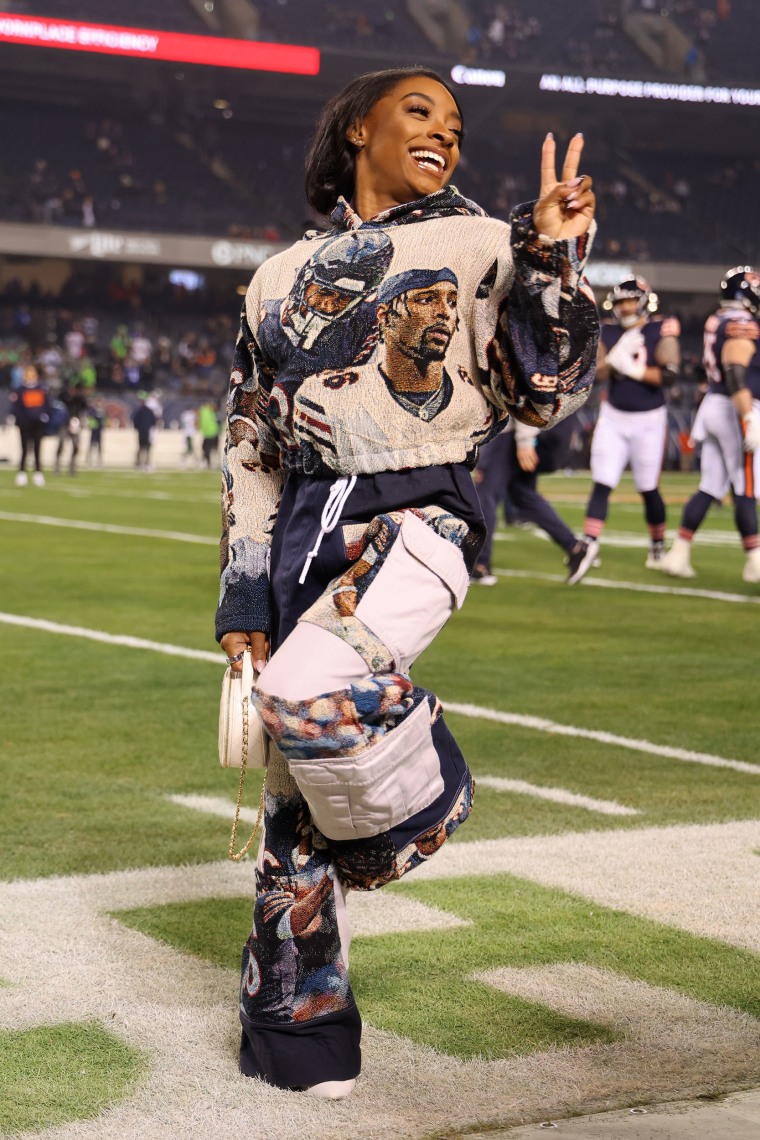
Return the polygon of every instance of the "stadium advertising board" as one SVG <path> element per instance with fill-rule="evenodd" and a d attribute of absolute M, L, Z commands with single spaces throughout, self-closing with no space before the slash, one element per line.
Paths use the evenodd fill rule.
<path fill-rule="evenodd" d="M 320 51 L 315 47 L 270 43 L 168 32 L 158 30 L 95 24 L 30 16 L 0 15 L 0 42 L 54 48 L 222 67 L 312 75 L 318 74 L 320 69 Z"/>
<path fill-rule="evenodd" d="M 269 258 L 287 247 L 284 243 L 239 240 L 222 237 L 92 229 L 71 229 L 67 227 L 0 222 L 0 256 L 7 255 L 169 266 L 196 269 L 227 269 L 244 271 L 250 275 Z M 630 262 L 592 259 L 587 268 L 588 281 L 595 289 L 606 289 L 635 271 L 645 276 L 659 292 L 713 293 L 724 271 L 721 265 L 699 265 L 677 262 L 641 262 L 633 266 Z"/>
<path fill-rule="evenodd" d="M 709 104 L 741 106 L 760 106 L 760 89 L 679 83 L 675 82 L 658 82 L 607 77 L 586 77 L 546 73 L 541 76 L 539 90 L 557 93 L 589 95 L 698 104 Z"/>
<path fill-rule="evenodd" d="M 453 81 L 461 85 L 495 87 L 504 87 L 506 82 L 506 73 L 499 69 L 486 69 L 469 67 L 459 64 L 452 67 L 450 74 Z"/>
<path fill-rule="evenodd" d="M 0 253 L 40 257 L 180 266 L 207 268 L 215 267 L 254 270 L 275 253 L 285 248 L 284 244 L 222 239 L 206 236 L 128 232 L 109 230 L 73 230 L 63 227 L 0 223 Z"/>

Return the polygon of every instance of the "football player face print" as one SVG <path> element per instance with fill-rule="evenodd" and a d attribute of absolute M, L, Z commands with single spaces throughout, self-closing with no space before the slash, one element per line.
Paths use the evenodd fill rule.
<path fill-rule="evenodd" d="M 425 370 L 430 362 L 444 359 L 457 325 L 457 288 L 451 282 L 440 282 L 423 289 L 415 289 L 401 295 L 390 307 L 385 317 L 383 337 L 387 344 L 393 343 L 401 353 L 412 358 Z"/>
<path fill-rule="evenodd" d="M 289 296 L 284 300 L 281 311 L 282 326 L 293 344 L 305 352 L 316 351 L 321 337 L 337 323 L 347 321 L 358 307 L 374 301 L 377 288 L 389 266 L 393 251 L 390 239 L 381 232 L 351 233 L 339 234 L 321 247 L 299 272 Z M 330 360 L 329 354 L 318 362 L 321 368 L 337 367 L 348 362 Z"/>
<path fill-rule="evenodd" d="M 350 292 L 342 292 L 336 288 L 331 289 L 312 281 L 307 286 L 304 292 L 304 304 L 305 308 L 329 317 L 344 312 L 354 298 Z"/>
<path fill-rule="evenodd" d="M 443 378 L 443 362 L 457 328 L 458 279 L 449 269 L 414 270 L 399 274 L 383 282 L 379 292 L 378 321 L 385 354 L 385 373 L 387 381 L 394 390 L 433 390 L 441 385 Z"/>

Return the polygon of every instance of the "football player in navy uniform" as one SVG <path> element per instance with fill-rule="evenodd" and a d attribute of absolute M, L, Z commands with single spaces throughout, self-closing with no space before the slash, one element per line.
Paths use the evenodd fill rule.
<path fill-rule="evenodd" d="M 579 539 L 538 490 L 538 476 L 566 467 L 577 416 L 571 415 L 546 432 L 512 418 L 507 428 L 481 451 L 475 478 L 488 535 L 470 577 L 472 582 L 488 586 L 496 584 L 497 578 L 491 569 L 491 553 L 499 503 L 503 498 L 522 523 L 534 525 L 542 530 L 565 552 L 568 576 L 572 576 L 585 556 L 590 539 Z"/>
<path fill-rule="evenodd" d="M 700 488 L 685 505 L 677 537 L 663 560 L 663 569 L 672 576 L 687 578 L 695 576 L 690 561 L 691 541 L 713 503 L 720 501 L 731 487 L 734 504 L 734 518 L 747 556 L 742 574 L 745 582 L 760 583 L 760 548 L 756 499 L 760 482 L 760 314 L 760 275 L 748 265 L 729 270 L 721 283 L 721 300 L 718 310 L 707 319 L 704 332 L 703 361 L 709 384 L 708 392 L 699 408 L 692 431 L 693 441 L 702 443 Z"/>
<path fill-rule="evenodd" d="M 643 277 L 622 280 L 609 294 L 607 301 L 615 321 L 602 323 L 597 362 L 597 378 L 608 381 L 607 398 L 601 405 L 591 448 L 592 491 L 587 505 L 584 532 L 588 545 L 576 568 L 571 565 L 568 584 L 579 582 L 598 555 L 599 539 L 607 517 L 609 496 L 630 463 L 636 488 L 642 498 L 650 539 L 650 550 L 645 564 L 648 569 L 660 569 L 664 556 L 666 508 L 658 487 L 665 449 L 667 426 L 664 386 L 676 378 L 680 367 L 680 325 L 676 317 L 656 317 L 649 315 L 656 307 L 656 297 Z"/>

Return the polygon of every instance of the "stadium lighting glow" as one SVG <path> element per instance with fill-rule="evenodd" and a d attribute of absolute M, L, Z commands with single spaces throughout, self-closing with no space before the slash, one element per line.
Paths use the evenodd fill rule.
<path fill-rule="evenodd" d="M 506 75 L 504 71 L 467 67 L 463 65 L 456 65 L 451 70 L 450 74 L 453 81 L 458 84 L 494 87 L 504 87 L 506 80 Z"/>
<path fill-rule="evenodd" d="M 0 42 L 163 60 L 220 67 L 315 75 L 320 71 L 320 53 L 318 48 L 296 45 L 269 43 L 176 33 L 154 30 L 48 19 L 42 16 L 0 16 Z"/>
<path fill-rule="evenodd" d="M 760 89 L 742 88 L 634 80 L 572 76 L 544 73 L 539 84 L 540 90 L 561 93 L 609 96 L 682 102 L 686 103 L 749 106 L 760 106 Z"/>

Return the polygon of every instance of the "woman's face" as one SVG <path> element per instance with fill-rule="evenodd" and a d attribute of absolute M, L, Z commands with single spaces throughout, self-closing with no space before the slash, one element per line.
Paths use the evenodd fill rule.
<path fill-rule="evenodd" d="M 386 95 L 377 101 L 365 119 L 352 125 L 347 132 L 348 140 L 359 147 L 356 159 L 356 196 L 369 193 L 391 205 L 409 202 L 433 193 L 449 183 L 459 159 L 459 142 L 462 130 L 462 121 L 453 97 L 439 82 L 419 74 L 402 80 Z"/>

